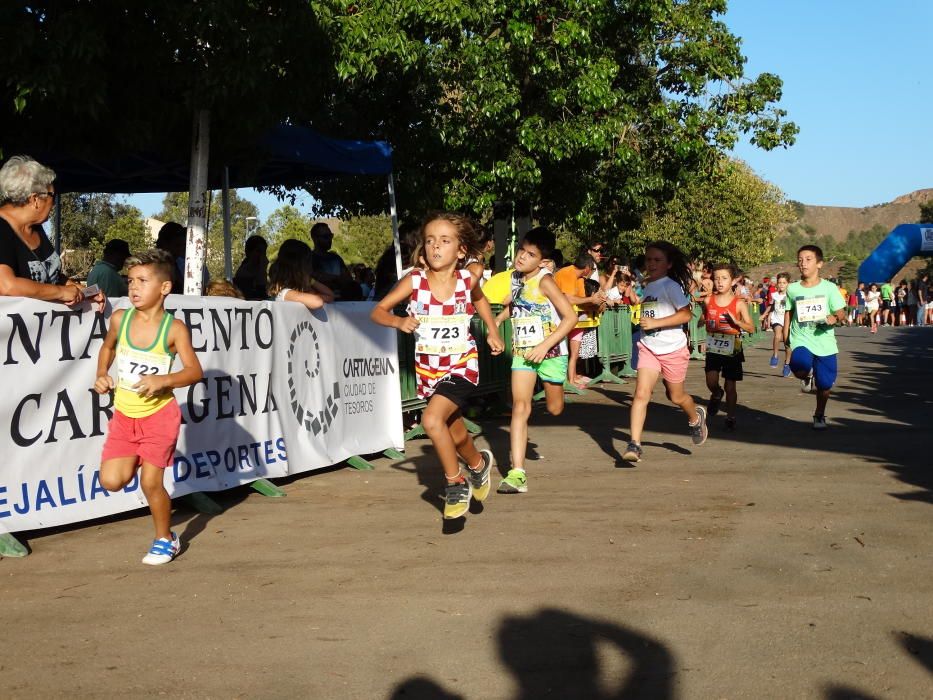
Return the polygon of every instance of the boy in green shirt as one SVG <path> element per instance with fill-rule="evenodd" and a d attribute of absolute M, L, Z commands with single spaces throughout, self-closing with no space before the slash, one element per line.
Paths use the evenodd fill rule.
<path fill-rule="evenodd" d="M 881 326 L 888 325 L 889 319 L 892 326 L 894 322 L 893 315 L 891 312 L 893 297 L 893 287 L 891 282 L 886 282 L 881 285 L 880 291 L 881 293 Z"/>
<path fill-rule="evenodd" d="M 825 410 L 831 388 L 836 381 L 838 349 L 833 327 L 845 319 L 845 302 L 836 285 L 819 277 L 823 262 L 822 249 L 814 245 L 805 245 L 798 250 L 797 263 L 802 279 L 788 286 L 786 294 L 786 305 L 784 329 L 784 341 L 792 350 L 790 365 L 791 371 L 801 380 L 805 392 L 816 388 L 816 411 L 813 417 L 813 429 L 818 430 L 827 429 Z"/>

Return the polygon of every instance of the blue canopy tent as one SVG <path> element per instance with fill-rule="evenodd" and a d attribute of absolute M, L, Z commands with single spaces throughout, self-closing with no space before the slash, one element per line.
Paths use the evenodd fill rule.
<path fill-rule="evenodd" d="M 269 186 L 299 187 L 312 180 L 351 175 L 387 176 L 390 210 L 399 266 L 400 260 L 391 146 L 383 141 L 370 142 L 332 139 L 305 127 L 282 125 L 270 131 L 253 147 L 234 157 L 217 156 L 223 165 L 207 170 L 207 189 L 223 189 L 225 206 L 224 219 L 227 275 L 230 276 L 229 221 L 226 192 L 231 188 Z M 191 162 L 181 159 L 168 159 L 152 153 L 133 153 L 110 159 L 92 159 L 57 153 L 39 153 L 34 156 L 57 172 L 56 189 L 61 192 L 140 193 L 189 191 Z"/>
<path fill-rule="evenodd" d="M 217 154 L 216 159 L 227 160 L 225 165 L 208 171 L 208 188 L 213 189 L 270 186 L 298 187 L 309 181 L 326 177 L 349 175 L 390 175 L 392 171 L 392 150 L 388 143 L 331 139 L 305 127 L 279 126 L 264 136 L 258 144 L 233 160 Z M 36 154 L 37 159 L 53 168 L 57 174 L 56 186 L 59 192 L 140 193 L 188 191 L 190 163 L 187 159 L 168 160 L 155 154 L 133 153 L 109 160 L 92 160 L 59 154 Z M 224 183 L 224 169 L 228 174 L 228 182 Z"/>

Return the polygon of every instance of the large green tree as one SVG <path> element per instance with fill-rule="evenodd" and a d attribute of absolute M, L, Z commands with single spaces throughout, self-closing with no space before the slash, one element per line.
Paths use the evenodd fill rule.
<path fill-rule="evenodd" d="M 744 134 L 764 149 L 792 144 L 797 129 L 775 105 L 781 96 L 781 79 L 770 73 L 747 79 L 739 41 L 721 20 L 727 0 L 392 0 L 286 0 L 274 3 L 209 0 L 190 2 L 95 0 L 13 0 L 5 6 L 3 28 L 14 38 L 0 55 L 0 149 L 54 150 L 98 157 L 145 149 L 187 161 L 192 114 L 198 109 L 212 110 L 211 157 L 216 167 L 247 150 L 247 161 L 262 155 L 243 148 L 267 128 L 281 122 L 308 124 L 335 137 L 388 139 L 394 147 L 400 206 L 416 216 L 435 206 L 486 214 L 494 200 L 530 200 L 540 221 L 584 234 L 615 235 L 629 228 L 697 173 L 712 171 L 718 155 Z M 385 210 L 384 184 L 381 180 L 346 179 L 308 185 L 324 212 L 375 213 Z"/>
<path fill-rule="evenodd" d="M 319 122 L 342 131 L 388 139 L 395 145 L 400 197 L 403 207 L 417 211 L 440 206 L 485 214 L 494 200 L 530 200 L 539 221 L 587 233 L 618 234 L 671 195 L 688 176 L 713 169 L 719 152 L 734 145 L 743 133 L 763 149 L 793 144 L 796 128 L 775 105 L 781 94 L 781 79 L 770 73 L 746 80 L 739 40 L 718 17 L 727 10 L 725 0 L 450 0 L 442 4 L 405 0 L 364 0 L 352 3 L 311 0 L 332 42 L 337 69 L 342 79 L 323 103 Z M 323 210 L 368 210 L 385 199 L 380 188 L 361 198 L 357 185 L 340 180 L 311 186 Z"/>
<path fill-rule="evenodd" d="M 222 166 L 224 155 L 242 153 L 244 145 L 254 143 L 259 133 L 286 120 L 307 118 L 307 105 L 320 95 L 333 68 L 317 49 L 327 41 L 307 0 L 278 0 L 274 2 L 219 0 L 172 2 L 157 0 L 4 0 L 2 26 L 5 48 L 0 57 L 0 149 L 4 152 L 57 152 L 100 158 L 132 151 L 147 151 L 188 161 L 193 113 L 201 109 L 211 110 L 211 161 Z"/>
<path fill-rule="evenodd" d="M 221 192 L 211 192 L 208 199 L 209 207 L 207 222 L 207 247 L 205 261 L 212 278 L 224 278 L 224 247 L 223 214 Z M 258 220 L 258 209 L 254 203 L 238 196 L 235 190 L 231 190 L 229 194 L 230 200 L 230 221 L 232 258 L 234 271 L 243 259 L 247 228 L 254 218 Z M 154 217 L 165 222 L 173 221 L 186 226 L 188 210 L 188 193 L 167 193 L 163 200 L 163 209 Z"/>
<path fill-rule="evenodd" d="M 310 229 L 313 223 L 311 219 L 294 206 L 285 205 L 272 212 L 266 220 L 260 232 L 266 239 L 269 246 L 267 253 L 270 260 L 274 259 L 281 244 L 288 239 L 295 239 L 300 240 L 313 247 L 310 237 Z"/>
<path fill-rule="evenodd" d="M 920 212 L 919 223 L 926 224 L 933 223 L 933 201 L 929 202 L 923 203 L 920 206 Z"/>
<path fill-rule="evenodd" d="M 132 251 L 143 250 L 151 246 L 151 242 L 144 218 L 140 210 L 121 201 L 117 196 L 109 194 L 80 194 L 66 193 L 61 196 L 61 241 L 66 271 L 71 276 L 84 277 L 95 260 L 100 258 L 104 244 L 115 238 L 126 240 Z"/>
<path fill-rule="evenodd" d="M 340 222 L 339 230 L 335 233 L 334 248 L 348 264 L 353 263 L 362 263 L 373 268 L 379 258 L 393 241 L 390 217 L 384 215 L 358 216 Z"/>
<path fill-rule="evenodd" d="M 761 179 L 744 163 L 723 158 L 710 175 L 692 179 L 679 189 L 672 200 L 659 209 L 647 215 L 641 227 L 627 241 L 630 254 L 640 252 L 645 242 L 657 239 L 669 240 L 691 257 L 714 261 L 730 261 L 742 266 L 750 266 L 771 260 L 773 256 L 773 242 L 779 230 L 793 219 L 793 209 L 784 202 L 783 193 L 773 185 Z"/>

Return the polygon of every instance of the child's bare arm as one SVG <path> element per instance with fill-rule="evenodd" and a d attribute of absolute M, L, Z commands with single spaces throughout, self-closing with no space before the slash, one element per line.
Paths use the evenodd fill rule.
<path fill-rule="evenodd" d="M 561 322 L 555 330 L 544 342 L 552 341 L 547 349 L 551 349 L 562 341 L 575 327 L 578 321 L 576 313 L 568 298 L 558 287 L 551 277 L 546 277 L 541 280 L 540 289 L 553 305 L 561 318 Z"/>
<path fill-rule="evenodd" d="M 689 305 L 677 310 L 673 315 L 658 319 L 657 318 L 641 317 L 641 326 L 644 331 L 659 329 L 676 327 L 689 322 L 693 316 Z"/>
<path fill-rule="evenodd" d="M 511 311 L 511 300 L 503 305 L 503 309 L 497 315 L 495 319 L 496 326 L 500 327 L 505 320 L 509 318 Z"/>
<path fill-rule="evenodd" d="M 335 299 L 334 292 L 326 285 L 314 279 L 312 281 L 312 287 L 317 294 L 322 298 L 325 303 L 333 303 Z"/>
<path fill-rule="evenodd" d="M 577 315 L 567 296 L 559 288 L 551 277 L 544 277 L 540 283 L 540 290 L 554 306 L 561 318 L 557 328 L 535 347 L 526 352 L 525 359 L 531 362 L 540 362 L 544 360 L 548 352 L 556 346 L 573 330 L 577 323 Z"/>
<path fill-rule="evenodd" d="M 487 343 L 493 356 L 500 353 L 504 350 L 504 344 L 498 331 L 498 327 L 492 315 L 490 304 L 481 290 L 478 285 L 474 285 L 471 290 L 471 298 L 479 316 L 485 322 L 487 329 Z"/>
<path fill-rule="evenodd" d="M 309 309 L 318 309 L 323 307 L 327 301 L 322 294 L 307 292 L 302 292 L 290 289 L 284 295 L 284 300 L 303 304 Z M 334 300 L 331 292 L 330 301 Z M 325 289 L 330 290 L 322 285 L 321 285 Z"/>
<path fill-rule="evenodd" d="M 481 281 L 485 270 L 483 262 L 475 261 L 466 266 L 466 268 L 470 273 L 473 281 L 472 284 L 475 287 L 479 287 Z"/>
<path fill-rule="evenodd" d="M 399 317 L 392 313 L 393 309 L 401 303 L 411 297 L 412 291 L 411 275 L 405 275 L 392 289 L 373 309 L 370 316 L 371 320 L 378 324 L 400 330 L 406 333 L 412 333 L 419 325 L 418 321 L 412 314 L 405 317 Z"/>
<path fill-rule="evenodd" d="M 111 391 L 114 387 L 113 379 L 108 373 L 114 359 L 119 330 L 125 310 L 118 310 L 113 312 L 108 330 L 98 354 L 98 361 L 96 378 L 94 386 L 94 390 L 101 394 Z"/>
<path fill-rule="evenodd" d="M 747 333 L 754 333 L 754 326 L 752 323 L 747 304 L 740 300 L 736 305 L 737 314 L 737 318 L 733 318 L 730 313 L 729 317 L 730 321 L 736 326 Z"/>

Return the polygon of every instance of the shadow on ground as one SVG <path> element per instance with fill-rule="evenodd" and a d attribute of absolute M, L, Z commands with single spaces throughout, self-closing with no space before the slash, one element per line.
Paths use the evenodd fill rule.
<path fill-rule="evenodd" d="M 651 698 L 655 700 L 673 699 L 674 657 L 664 645 L 648 636 L 619 625 L 578 615 L 569 611 L 545 608 L 527 616 L 510 616 L 500 622 L 497 634 L 498 654 L 505 671 L 518 686 L 513 700 L 531 700 L 545 697 L 562 698 L 585 698 L 589 700 L 630 700 L 636 698 Z M 389 697 L 393 700 L 451 700 L 464 697 L 448 690 L 427 676 L 417 675 L 398 684 Z M 628 669 L 625 674 L 611 674 L 607 667 L 620 668 L 620 662 Z M 610 675 L 625 675 L 621 679 Z"/>
<path fill-rule="evenodd" d="M 743 403 L 743 385 L 739 387 L 738 431 L 726 431 L 722 414 L 709 420 L 711 443 L 695 448 L 689 441 L 684 413 L 666 401 L 660 382 L 654 392 L 645 427 L 645 460 L 650 460 L 652 449 L 659 448 L 685 455 L 701 456 L 717 442 L 733 441 L 851 455 L 877 463 L 910 488 L 889 495 L 899 499 L 933 503 L 933 464 L 928 456 L 933 442 L 929 425 L 933 414 L 933 327 L 889 329 L 871 337 L 856 327 L 838 330 L 842 351 L 839 377 L 828 406 L 831 428 L 824 432 L 813 431 L 809 423 L 816 397 L 800 393 L 793 416 L 769 411 L 768 406 Z M 537 406 L 531 418 L 530 434 L 551 425 L 578 426 L 617 467 L 628 467 L 619 453 L 628 441 L 629 409 L 634 380 L 622 386 L 600 385 L 589 390 L 619 405 L 614 418 L 605 413 L 613 407 L 581 401 L 568 405 L 561 416 L 551 417 Z M 799 382 L 754 371 L 768 351 L 761 343 L 745 363 L 746 388 L 750 380 L 775 379 L 775 391 L 799 391 Z M 508 450 L 508 420 L 493 419 L 483 421 L 484 433 L 495 450 Z M 850 412 L 859 417 L 833 417 L 832 410 L 842 402 L 855 406 Z M 684 434 L 678 444 L 651 440 L 660 433 Z M 690 362 L 690 378 L 702 372 L 702 362 Z M 706 393 L 693 396 L 703 406 L 707 402 Z"/>

